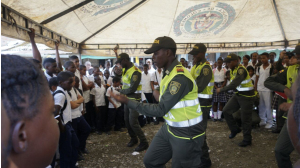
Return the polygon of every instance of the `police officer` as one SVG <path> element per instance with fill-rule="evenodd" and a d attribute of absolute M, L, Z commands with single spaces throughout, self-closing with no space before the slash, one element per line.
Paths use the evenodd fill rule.
<path fill-rule="evenodd" d="M 201 109 L 203 113 L 203 118 L 202 125 L 205 131 L 207 127 L 207 122 L 210 111 L 212 104 L 212 99 L 214 83 L 214 76 L 212 72 L 212 69 L 209 62 L 206 61 L 205 56 L 207 49 L 205 45 L 201 43 L 197 43 L 193 48 L 188 54 L 189 54 L 193 55 L 194 61 L 197 63 L 192 67 L 191 72 L 192 77 L 194 78 L 198 87 L 198 95 L 199 101 L 201 105 Z M 208 151 L 209 149 L 207 145 L 206 139 L 206 135 L 205 138 L 204 143 L 202 147 L 201 166 L 199 167 L 207 168 L 211 166 L 211 162 Z"/>
<path fill-rule="evenodd" d="M 241 118 L 243 133 L 243 141 L 238 144 L 241 147 L 245 147 L 252 144 L 252 139 L 251 133 L 252 125 L 252 114 L 255 94 L 252 82 L 247 70 L 244 66 L 238 64 L 238 56 L 232 53 L 227 56 L 225 60 L 226 63 L 231 63 L 229 64 L 230 70 L 230 83 L 227 87 L 219 88 L 215 91 L 218 93 L 230 90 L 235 90 L 235 93 L 232 98 L 228 101 L 223 110 L 223 113 L 230 130 L 231 130 L 231 134 L 229 136 L 230 139 L 234 138 L 237 134 L 241 132 L 241 130 L 238 126 L 232 114 L 240 109 L 241 109 Z"/>
<path fill-rule="evenodd" d="M 296 53 L 296 57 L 298 60 L 298 64 L 297 64 L 290 66 L 286 69 L 282 70 L 276 75 L 271 76 L 267 78 L 267 79 L 264 83 L 265 87 L 266 87 L 272 90 L 280 92 L 283 92 L 289 97 L 291 96 L 291 91 L 290 89 L 292 85 L 297 79 L 299 72 L 300 49 L 300 45 L 298 44 L 293 52 L 294 53 Z M 279 168 L 292 168 L 292 164 L 290 160 L 290 156 L 289 156 L 294 149 L 294 148 L 291 142 L 287 129 L 287 124 L 286 121 L 280 133 L 275 146 L 275 155 L 277 162 Z M 288 97 L 287 102 L 288 103 L 292 103 L 292 99 L 291 101 Z"/>
<path fill-rule="evenodd" d="M 120 63 L 121 64 L 123 68 L 122 73 L 122 79 L 123 85 L 122 90 L 118 91 L 121 93 L 125 95 L 127 95 L 128 99 L 130 99 L 133 101 L 139 102 L 141 99 L 141 94 L 142 86 L 140 85 L 141 77 L 141 71 L 137 68 L 134 66 L 132 62 L 130 62 L 129 55 L 125 53 L 121 53 L 118 57 L 118 59 L 116 63 Z M 127 147 L 131 147 L 138 143 L 138 138 L 140 139 L 140 143 L 138 147 L 135 148 L 135 151 L 142 151 L 147 149 L 149 145 L 148 144 L 147 140 L 139 124 L 138 120 L 139 114 L 135 109 L 131 109 L 126 105 L 124 105 L 124 114 L 125 124 L 128 130 L 128 132 L 131 138 L 130 142 L 127 145 Z"/>
<path fill-rule="evenodd" d="M 167 123 L 163 125 L 154 138 L 144 158 L 144 163 L 146 167 L 163 167 L 172 158 L 172 168 L 181 167 L 199 167 L 200 165 L 201 148 L 203 144 L 205 131 L 201 125 L 202 119 L 202 114 L 198 98 L 198 89 L 191 74 L 177 61 L 176 54 L 176 44 L 172 38 L 164 36 L 165 37 L 158 37 L 153 43 L 151 48 L 145 51 L 146 55 L 153 53 L 153 60 L 157 67 L 164 69 L 163 76 L 160 86 L 160 93 L 156 89 L 154 92 L 154 97 L 159 100 L 159 104 L 143 104 L 129 99 L 122 95 L 119 96 L 113 95 L 116 100 L 126 104 L 130 108 L 137 110 L 138 112 L 151 117 L 164 117 Z"/>

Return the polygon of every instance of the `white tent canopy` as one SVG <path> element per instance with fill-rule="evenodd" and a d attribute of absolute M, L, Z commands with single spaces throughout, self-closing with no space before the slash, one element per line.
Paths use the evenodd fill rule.
<path fill-rule="evenodd" d="M 178 45 L 178 54 L 183 54 L 188 52 L 194 44 L 200 42 L 205 43 L 208 47 L 208 52 L 226 52 L 278 48 L 291 47 L 295 46 L 300 38 L 300 20 L 298 13 L 300 4 L 300 0 L 186 0 L 75 0 L 41 0 L 37 1 L 31 0 L 2 0 L 2 6 L 8 8 L 6 15 L 2 15 L 2 35 L 17 38 L 23 40 L 28 41 L 27 33 L 23 32 L 28 27 L 42 28 L 42 34 L 48 38 L 41 36 L 38 41 L 49 46 L 53 45 L 52 40 L 61 40 L 63 44 L 61 50 L 76 52 L 80 48 L 81 53 L 86 55 L 105 56 L 115 55 L 110 51 L 116 44 L 120 44 L 120 48 L 122 52 L 126 52 L 133 56 L 146 55 L 142 52 L 149 47 L 156 37 L 163 36 L 169 36 L 173 38 Z M 19 27 L 18 29 L 11 26 L 14 20 Z M 20 25 L 26 28 L 20 30 Z M 25 22 L 21 19 L 27 18 Z M 63 38 L 59 37 L 63 34 Z"/>

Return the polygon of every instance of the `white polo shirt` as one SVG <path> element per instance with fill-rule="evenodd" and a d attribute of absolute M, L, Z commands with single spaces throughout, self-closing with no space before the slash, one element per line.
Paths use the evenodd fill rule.
<path fill-rule="evenodd" d="M 94 82 L 94 74 L 90 75 L 89 77 L 86 78 L 90 79 L 88 80 Z M 105 85 L 104 78 L 103 77 L 99 75 L 99 76 L 101 80 L 101 84 Z"/>
<path fill-rule="evenodd" d="M 82 115 L 81 112 L 81 107 L 82 103 L 80 106 L 74 109 L 71 108 L 71 112 L 72 118 L 73 119 L 80 117 Z M 71 91 L 69 91 L 71 94 L 71 101 L 77 101 L 77 96 L 80 95 L 79 91 L 75 90 L 77 91 L 77 95 L 74 88 L 72 88 Z"/>
<path fill-rule="evenodd" d="M 85 90 L 87 91 L 83 91 L 84 103 L 88 103 L 90 100 L 90 90 Z M 87 85 L 89 81 L 89 79 L 85 76 L 83 76 L 83 80 Z"/>
<path fill-rule="evenodd" d="M 161 82 L 163 74 L 163 69 L 160 74 L 157 70 L 152 74 L 151 79 L 151 81 L 158 82 L 159 85 L 154 85 L 155 89 L 158 88 Z"/>
<path fill-rule="evenodd" d="M 263 65 L 260 66 L 259 71 L 258 73 L 258 69 L 257 67 L 256 74 L 258 76 L 259 76 L 257 84 L 257 90 L 260 91 L 270 91 L 270 89 L 266 88 L 264 85 L 265 80 L 270 76 L 271 63 L 270 65 L 269 63 L 269 66 L 265 69 L 264 70 Z"/>
<path fill-rule="evenodd" d="M 144 74 L 146 73 L 142 72 L 141 82 L 142 86 L 142 91 L 145 93 L 152 93 L 152 90 L 150 82 L 151 80 L 152 73 Z"/>
<path fill-rule="evenodd" d="M 76 75 L 79 79 L 79 89 L 83 90 L 82 89 L 82 84 L 81 77 L 80 73 L 78 69 L 76 69 L 75 73 L 75 77 Z"/>
<path fill-rule="evenodd" d="M 216 69 L 213 69 L 214 78 L 214 82 L 221 83 L 219 82 L 224 82 L 226 73 L 226 70 L 222 68 L 219 72 L 218 68 L 214 68 Z"/>
<path fill-rule="evenodd" d="M 48 74 L 47 74 L 46 70 L 44 71 L 45 77 L 46 77 L 48 82 L 49 82 L 49 81 L 52 77 Z M 54 75 L 53 73 L 53 77 L 56 77 L 55 73 Z"/>
<path fill-rule="evenodd" d="M 106 94 L 106 96 L 110 97 L 111 99 L 117 107 L 118 109 L 121 105 L 121 103 L 117 101 L 113 98 L 111 96 L 112 91 L 115 95 L 120 95 L 120 94 L 116 89 L 116 88 L 112 86 L 108 88 Z M 109 108 L 115 108 L 111 102 L 109 102 Z M 119 87 L 118 88 L 119 90 Z"/>
<path fill-rule="evenodd" d="M 56 91 L 60 90 L 64 92 L 66 94 L 64 95 L 61 93 L 57 93 L 54 97 L 54 101 L 55 105 L 58 105 L 62 107 L 60 108 L 63 108 L 66 98 L 67 100 L 67 105 L 64 111 L 63 112 L 63 124 L 65 124 L 69 122 L 70 121 L 72 121 L 71 108 L 71 107 L 70 103 L 71 99 L 66 90 L 65 92 L 64 89 L 59 86 L 58 86 Z"/>
<path fill-rule="evenodd" d="M 95 96 L 95 102 L 96 106 L 104 106 L 106 105 L 105 100 L 105 94 L 106 90 L 104 85 L 103 84 L 100 88 L 97 84 L 95 84 L 95 88 L 92 89 L 90 93 L 90 94 Z"/>

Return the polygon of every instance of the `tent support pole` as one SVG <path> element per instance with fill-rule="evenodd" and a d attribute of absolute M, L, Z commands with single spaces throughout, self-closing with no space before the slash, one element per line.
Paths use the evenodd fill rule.
<path fill-rule="evenodd" d="M 82 61 L 81 57 L 82 49 L 81 44 L 79 44 L 78 51 L 78 53 L 80 65 L 82 65 Z"/>
<path fill-rule="evenodd" d="M 285 42 L 285 44 L 287 44 L 287 40 L 286 37 L 282 24 L 278 11 L 277 7 L 276 2 L 277 1 L 273 0 L 273 4 L 276 12 L 277 19 L 279 23 L 282 34 Z M 287 48 L 287 45 L 285 45 L 285 48 Z"/>

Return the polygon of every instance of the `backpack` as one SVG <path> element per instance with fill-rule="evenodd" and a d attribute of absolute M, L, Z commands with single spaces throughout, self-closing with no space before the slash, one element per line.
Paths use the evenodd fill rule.
<path fill-rule="evenodd" d="M 52 95 L 53 95 L 53 98 L 56 94 L 61 93 L 65 96 L 65 101 L 63 107 L 62 109 L 61 107 L 60 113 L 61 111 L 61 116 L 60 114 L 62 121 L 64 121 L 63 116 L 63 112 L 66 108 L 67 104 L 67 98 L 64 92 L 60 90 L 55 91 Z"/>
<path fill-rule="evenodd" d="M 273 66 L 271 63 L 271 67 L 269 72 L 269 76 L 271 76 L 273 72 L 274 67 Z M 260 70 L 260 65 L 258 68 L 258 74 Z"/>

